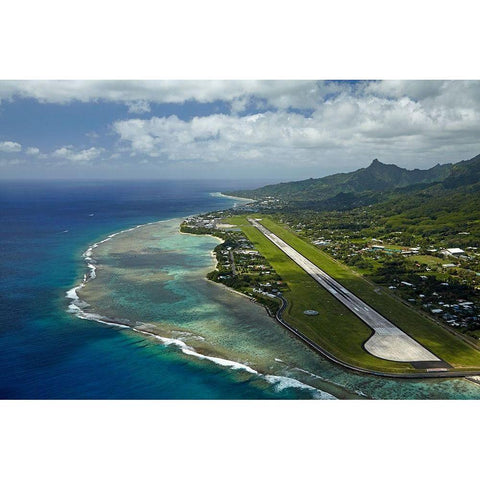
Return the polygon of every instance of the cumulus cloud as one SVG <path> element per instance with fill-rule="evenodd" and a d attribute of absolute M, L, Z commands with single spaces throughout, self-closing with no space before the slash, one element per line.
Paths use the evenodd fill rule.
<path fill-rule="evenodd" d="M 34 156 L 39 155 L 40 151 L 37 147 L 30 147 L 26 149 L 26 154 Z"/>
<path fill-rule="evenodd" d="M 33 98 L 40 102 L 66 104 L 73 101 L 88 102 L 95 101 L 120 102 L 125 103 L 133 113 L 139 113 L 139 108 L 145 113 L 149 103 L 183 103 L 187 101 L 206 103 L 217 101 L 236 102 L 253 97 L 265 99 L 272 106 L 278 108 L 310 108 L 313 102 L 318 102 L 328 95 L 339 93 L 349 87 L 334 82 L 314 81 L 278 81 L 234 80 L 227 81 L 215 80 L 153 81 L 127 81 L 117 80 L 113 81 L 87 80 L 75 81 L 69 80 L 41 81 L 0 81 L 0 99 L 9 100 L 17 98 Z"/>
<path fill-rule="evenodd" d="M 432 98 L 450 98 L 449 88 L 438 85 L 428 88 L 428 84 L 404 89 L 396 82 L 383 86 L 375 84 L 362 85 L 359 89 L 350 89 L 318 104 L 311 115 L 279 110 L 244 116 L 216 114 L 184 121 L 175 116 L 119 121 L 112 126 L 131 153 L 156 158 L 162 161 L 193 160 L 248 165 L 250 161 L 284 166 L 317 164 L 321 167 L 336 167 L 357 168 L 359 160 L 365 163 L 375 157 L 391 162 L 398 162 L 410 167 L 427 166 L 433 163 L 457 160 L 462 156 L 480 152 L 480 111 L 472 101 L 468 107 L 459 99 L 460 108 L 451 107 L 448 101 L 432 102 Z M 476 89 L 469 92 L 470 97 L 480 89 L 476 82 Z M 403 94 L 408 89 L 413 98 Z"/>
<path fill-rule="evenodd" d="M 4 142 L 0 142 L 0 152 L 13 153 L 22 151 L 22 147 L 19 143 L 11 141 L 2 141 Z"/>
<path fill-rule="evenodd" d="M 87 163 L 99 157 L 104 150 L 101 148 L 92 147 L 88 149 L 79 150 L 75 150 L 73 146 L 69 145 L 56 149 L 52 154 L 52 156 L 61 159 L 67 160 L 74 163 Z"/>
<path fill-rule="evenodd" d="M 135 101 L 127 102 L 128 109 L 129 113 L 137 113 L 135 114 L 147 113 L 151 111 L 150 105 L 147 101 L 143 100 L 137 100 Z"/>
<path fill-rule="evenodd" d="M 318 171 L 319 175 L 335 171 L 354 169 L 367 164 L 374 158 L 412 168 L 426 168 L 438 162 L 458 161 L 480 153 L 480 81 L 407 81 L 392 81 L 332 82 L 326 81 L 34 81 L 18 82 L 0 81 L 0 99 L 33 98 L 38 101 L 66 104 L 73 101 L 88 102 L 99 101 L 124 103 L 134 118 L 114 122 L 112 129 L 120 141 L 107 151 L 96 147 L 82 150 L 71 145 L 56 149 L 50 157 L 84 165 L 103 154 L 114 163 L 137 164 L 148 161 L 151 165 L 181 162 L 199 165 L 213 161 L 237 169 L 253 167 L 264 175 L 276 168 L 290 171 Z M 220 101 L 227 102 L 230 114 L 211 113 L 187 120 L 174 116 L 146 116 L 152 105 L 160 103 L 183 103 L 188 101 L 205 103 Z M 26 153 L 42 158 L 42 154 L 31 148 Z M 102 139 L 96 138 L 95 145 L 100 144 Z"/>

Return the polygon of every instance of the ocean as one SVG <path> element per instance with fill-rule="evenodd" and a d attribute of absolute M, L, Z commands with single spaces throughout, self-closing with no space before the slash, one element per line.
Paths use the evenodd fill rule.
<path fill-rule="evenodd" d="M 181 219 L 188 215 L 231 207 L 236 200 L 212 194 L 229 188 L 254 187 L 254 184 L 212 181 L 37 181 L 0 183 L 0 365 L 0 398 L 7 399 L 326 399 L 403 398 L 407 399 L 480 398 L 480 386 L 462 379 L 417 381 L 393 380 L 357 374 L 338 367 L 310 350 L 267 316 L 264 309 L 245 298 L 205 279 L 205 274 L 215 267 L 211 252 L 219 240 L 209 236 L 184 235 L 177 230 Z"/>

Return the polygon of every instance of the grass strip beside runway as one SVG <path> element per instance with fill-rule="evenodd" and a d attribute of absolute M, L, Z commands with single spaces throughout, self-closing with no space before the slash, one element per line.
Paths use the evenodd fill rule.
<path fill-rule="evenodd" d="M 461 369 L 480 369 L 480 352 L 429 319 L 404 304 L 385 289 L 374 285 L 325 253 L 296 235 L 288 229 L 263 216 L 262 224 L 335 279 L 411 336 L 429 349 L 436 355 L 456 368 Z M 353 339 L 349 334 L 344 338 L 350 343 Z M 297 311 L 292 309 L 291 315 L 298 315 Z M 329 312 L 331 309 L 329 304 L 325 304 Z"/>
<path fill-rule="evenodd" d="M 316 343 L 324 348 L 338 358 L 352 365 L 379 371 L 394 373 L 412 372 L 416 371 L 410 364 L 385 360 L 373 356 L 364 350 L 362 345 L 373 333 L 371 329 L 315 281 L 307 273 L 267 239 L 262 233 L 248 223 L 245 216 L 237 216 L 228 219 L 229 223 L 234 223 L 240 227 L 248 238 L 288 285 L 289 289 L 284 295 L 288 302 L 288 309 L 283 315 L 286 321 Z M 319 316 L 307 316 L 303 312 L 310 309 L 319 311 Z"/>

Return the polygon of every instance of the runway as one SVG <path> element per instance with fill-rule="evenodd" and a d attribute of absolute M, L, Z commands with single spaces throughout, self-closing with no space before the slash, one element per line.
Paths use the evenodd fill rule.
<path fill-rule="evenodd" d="M 248 218 L 249 222 L 255 227 L 324 288 L 328 291 L 374 331 L 373 335 L 365 342 L 364 347 L 371 354 L 383 359 L 402 362 L 443 362 L 415 340 L 405 333 L 347 289 L 277 236 L 254 219 Z"/>

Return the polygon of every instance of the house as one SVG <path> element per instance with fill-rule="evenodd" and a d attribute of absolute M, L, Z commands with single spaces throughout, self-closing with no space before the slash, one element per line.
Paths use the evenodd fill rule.
<path fill-rule="evenodd" d="M 330 242 L 330 240 L 315 240 L 317 241 L 313 241 L 312 243 L 318 246 L 324 246 L 329 244 Z"/>
<path fill-rule="evenodd" d="M 464 250 L 463 250 L 459 248 L 450 248 L 442 251 L 443 254 L 453 256 L 462 255 L 465 253 Z"/>

